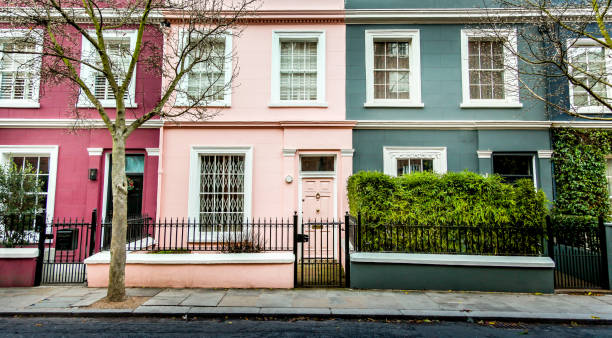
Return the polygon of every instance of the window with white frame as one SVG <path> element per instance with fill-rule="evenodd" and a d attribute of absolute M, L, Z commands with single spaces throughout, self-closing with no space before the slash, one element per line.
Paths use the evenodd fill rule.
<path fill-rule="evenodd" d="M 461 44 L 462 64 L 463 102 L 461 106 L 465 108 L 478 107 L 499 108 L 517 108 L 522 107 L 519 100 L 518 64 L 516 56 L 511 52 L 517 48 L 516 31 L 512 30 L 497 31 L 487 30 L 462 30 Z"/>
<path fill-rule="evenodd" d="M 420 61 L 420 37 L 419 30 L 367 30 L 365 34 L 366 38 L 366 101 L 365 106 L 391 106 L 422 107 L 421 96 Z"/>
<path fill-rule="evenodd" d="M 570 103 L 571 107 L 581 113 L 597 113 L 604 112 L 603 104 L 594 97 L 598 97 L 604 100 L 608 100 L 612 95 L 609 84 L 612 79 L 611 75 L 612 73 L 612 63 L 609 61 L 612 56 L 605 48 L 590 41 L 580 40 L 568 48 L 568 61 L 571 74 L 582 84 L 586 86 L 593 94 L 588 93 L 586 89 L 579 85 L 569 82 L 570 94 Z"/>
<path fill-rule="evenodd" d="M 117 83 L 120 86 L 127 73 L 135 47 L 136 39 L 136 31 L 106 31 L 104 35 L 107 55 L 109 56 L 111 67 Z M 82 63 L 81 68 L 81 77 L 85 82 L 92 93 L 105 107 L 116 107 L 115 96 L 107 78 L 103 73 Z M 82 60 L 100 69 L 104 68 L 96 50 L 87 39 L 83 37 L 82 54 Z M 135 100 L 135 85 L 136 71 L 135 69 L 132 78 L 124 97 L 126 107 L 131 108 L 136 107 Z M 78 103 L 79 107 L 92 107 L 93 105 L 84 93 L 81 93 Z"/>
<path fill-rule="evenodd" d="M 419 172 L 429 171 L 444 174 L 447 170 L 447 152 L 446 147 L 383 147 L 384 173 L 393 176 L 399 176 Z"/>
<path fill-rule="evenodd" d="M 31 194 L 31 196 L 39 206 L 41 212 L 45 214 L 47 220 L 52 219 L 54 214 L 54 205 L 56 185 L 58 146 L 52 145 L 31 146 L 15 145 L 8 145 L 4 146 L 0 146 L 0 163 L 13 163 L 19 168 L 23 169 L 29 165 L 35 171 L 31 174 L 36 176 L 37 181 L 42 182 L 42 192 L 35 194 Z"/>
<path fill-rule="evenodd" d="M 238 147 L 216 148 L 195 146 L 191 149 L 189 216 L 200 223 L 200 232 L 219 231 L 218 225 L 238 225 L 250 217 L 251 207 L 252 175 L 252 147 Z"/>
<path fill-rule="evenodd" d="M 311 106 L 325 106 L 325 33 L 321 31 L 304 32 L 296 31 L 289 31 L 285 32 L 275 31 L 273 35 L 272 89 L 271 106 L 279 105 L 284 106 L 298 105 Z"/>
<path fill-rule="evenodd" d="M 527 179 L 532 180 L 535 184 L 535 156 L 532 154 L 508 153 L 495 153 L 492 155 L 493 163 L 493 173 L 502 177 L 505 182 L 512 183 L 519 179 Z"/>
<path fill-rule="evenodd" d="M 195 64 L 191 71 L 186 75 L 185 79 L 181 84 L 181 91 L 178 95 L 176 105 L 189 105 L 193 102 L 198 102 L 202 106 L 229 106 L 231 103 L 231 90 L 230 83 L 232 76 L 232 40 L 230 35 L 222 37 L 211 38 L 202 44 L 203 48 L 195 49 L 187 58 L 187 64 L 192 64 L 194 57 L 202 61 Z"/>
<path fill-rule="evenodd" d="M 23 33 L 19 30 L 0 30 L 0 107 L 22 107 L 33 108 L 38 107 L 39 89 L 40 56 L 36 53 L 41 53 L 42 44 L 35 43 L 26 38 L 27 33 Z"/>

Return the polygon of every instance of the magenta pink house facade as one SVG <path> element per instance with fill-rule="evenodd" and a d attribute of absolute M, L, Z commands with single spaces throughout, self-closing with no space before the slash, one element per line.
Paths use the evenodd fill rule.
<path fill-rule="evenodd" d="M 239 66 L 239 72 L 229 89 L 209 108 L 216 113 L 214 118 L 201 122 L 165 122 L 161 132 L 159 172 L 158 210 L 161 217 L 188 217 L 205 222 L 229 222 L 258 217 L 287 217 L 296 212 L 305 218 L 320 218 L 339 219 L 348 209 L 345 188 L 346 180 L 352 172 L 352 122 L 345 121 L 345 30 L 342 0 L 291 1 L 283 0 L 267 0 L 262 3 L 257 16 L 249 20 L 240 37 L 226 36 L 224 43 L 226 55 L 234 54 L 227 62 L 226 73 Z M 180 24 L 169 19 L 174 29 L 180 30 Z"/>
<path fill-rule="evenodd" d="M 109 164 L 112 142 L 107 129 L 97 115 L 82 98 L 78 98 L 72 85 L 68 83 L 53 85 L 40 84 L 35 77 L 29 78 L 25 90 L 21 89 L 21 83 L 12 76 L 10 64 L 3 60 L 3 88 L 0 94 L 0 160 L 4 163 L 12 161 L 18 165 L 31 164 L 40 179 L 46 182 L 44 192 L 38 196 L 41 207 L 45 209 L 47 219 L 68 217 L 89 218 L 93 209 L 97 209 L 99 218 L 104 218 L 112 211 L 109 202 Z M 127 143 L 128 160 L 126 164 L 129 171 L 128 175 L 135 183 L 135 188 L 130 191 L 130 213 L 156 216 L 157 176 L 161 120 L 148 122 L 145 127 L 133 133 Z M 159 99 L 162 78 L 148 73 L 144 66 L 138 65 L 130 96 L 131 108 L 127 111 L 139 115 L 151 108 Z M 123 30 L 116 33 L 117 37 L 133 43 L 133 31 Z M 10 43 L 9 32 L 0 28 L 0 43 Z M 160 44 L 159 36 L 150 31 L 145 33 L 145 39 Z M 74 115 L 75 108 L 83 115 L 89 118 L 77 124 Z M 75 41 L 83 41 L 79 35 L 75 34 Z M 103 91 L 100 95 L 109 95 Z"/>

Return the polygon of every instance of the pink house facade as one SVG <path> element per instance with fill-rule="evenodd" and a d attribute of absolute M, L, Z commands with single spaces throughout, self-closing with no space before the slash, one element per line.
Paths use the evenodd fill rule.
<path fill-rule="evenodd" d="M 342 0 L 291 1 L 283 0 L 267 0 L 262 3 L 257 16 L 250 19 L 240 37 L 226 37 L 224 43 L 226 54 L 233 54 L 226 68 L 240 69 L 231 86 L 210 109 L 217 114 L 209 120 L 201 122 L 182 121 L 178 122 L 166 121 L 161 129 L 159 169 L 158 212 L 160 217 L 188 217 L 203 222 L 230 222 L 262 217 L 289 217 L 296 212 L 305 219 L 318 218 L 339 219 L 348 209 L 346 194 L 346 181 L 352 172 L 352 130 L 354 123 L 345 120 L 345 26 Z M 168 18 L 175 29 L 180 30 L 179 23 Z"/>
<path fill-rule="evenodd" d="M 40 179 L 45 182 L 43 192 L 37 197 L 41 208 L 45 213 L 48 220 L 55 218 L 84 218 L 89 221 L 93 208 L 97 210 L 99 219 L 108 217 L 112 211 L 109 189 L 109 171 L 112 142 L 108 131 L 93 109 L 78 96 L 70 83 L 52 84 L 40 83 L 36 76 L 26 77 L 26 90 L 21 89 L 16 69 L 12 69 L 10 56 L 4 55 L 2 60 L 3 88 L 0 94 L 0 162 L 5 163 L 15 162 L 19 167 L 30 163 Z M 130 191 L 130 213 L 156 216 L 157 198 L 157 173 L 159 154 L 160 120 L 148 122 L 145 127 L 133 133 L 127 143 L 128 163 L 128 175 L 135 183 L 135 188 Z M 128 114 L 139 115 L 151 108 L 159 99 L 162 78 L 147 72 L 144 65 L 138 65 L 130 96 L 130 107 Z M 116 31 L 116 37 L 133 43 L 134 33 L 128 30 Z M 14 33 L 0 28 L 0 43 L 9 44 Z M 160 37 L 151 30 L 145 33 L 145 40 L 154 41 Z M 75 109 L 88 119 L 77 122 L 74 118 Z M 75 34 L 74 39 L 84 51 L 81 35 Z M 110 105 L 113 100 L 102 100 Z"/>

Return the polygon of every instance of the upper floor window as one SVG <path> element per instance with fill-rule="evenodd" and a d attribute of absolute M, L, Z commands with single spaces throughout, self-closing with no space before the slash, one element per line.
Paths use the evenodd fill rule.
<path fill-rule="evenodd" d="M 127 73 L 135 49 L 136 37 L 136 31 L 106 31 L 104 35 L 106 51 L 110 61 L 115 80 L 119 87 Z M 111 86 L 105 75 L 101 72 L 82 63 L 81 68 L 81 77 L 96 98 L 101 102 L 104 107 L 116 107 L 115 96 Z M 83 37 L 82 54 L 82 60 L 98 68 L 103 69 L 102 62 L 97 51 L 88 40 Z M 129 108 L 135 108 L 135 83 L 136 71 L 135 69 L 132 79 L 124 96 L 125 106 Z M 93 105 L 84 93 L 79 96 L 78 106 L 83 107 L 93 107 Z"/>
<path fill-rule="evenodd" d="M 593 42 L 580 40 L 568 48 L 568 62 L 571 74 L 579 83 L 589 88 L 592 93 L 587 92 L 585 88 L 577 84 L 569 83 L 570 93 L 570 102 L 571 108 L 578 111 L 578 113 L 599 113 L 604 112 L 604 106 L 596 97 L 606 101 L 611 97 L 610 86 L 606 84 L 612 80 L 610 76 L 612 73 L 610 60 L 611 56 L 603 47 L 596 45 Z"/>
<path fill-rule="evenodd" d="M 419 30 L 366 30 L 366 37 L 366 101 L 365 106 L 390 106 L 413 107 L 423 107 L 421 100 L 420 53 Z"/>
<path fill-rule="evenodd" d="M 195 102 L 199 106 L 227 106 L 231 105 L 231 86 L 230 86 L 232 75 L 232 41 L 231 36 L 224 36 L 196 42 L 203 47 L 194 49 L 192 53 L 188 55 L 186 65 L 195 63 L 193 67 L 181 83 L 175 106 L 190 105 Z"/>
<path fill-rule="evenodd" d="M 282 32 L 274 31 L 273 38 L 272 91 L 271 106 L 326 106 L 325 99 L 325 34 L 321 31 L 306 32 L 294 31 Z"/>
<path fill-rule="evenodd" d="M 35 108 L 39 107 L 39 81 L 40 59 L 39 54 L 42 46 L 26 39 L 26 33 L 19 30 L 0 30 L 0 107 L 14 107 Z"/>
<path fill-rule="evenodd" d="M 483 30 L 462 30 L 461 49 L 462 61 L 463 102 L 460 106 L 466 108 L 482 107 L 493 108 L 497 107 L 504 108 L 518 108 L 522 107 L 519 101 L 519 91 L 517 59 L 511 50 L 516 50 L 516 32 L 512 30 L 499 31 Z"/>

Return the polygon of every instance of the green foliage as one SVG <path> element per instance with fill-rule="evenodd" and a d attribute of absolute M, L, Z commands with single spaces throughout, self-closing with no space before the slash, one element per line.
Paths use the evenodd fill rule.
<path fill-rule="evenodd" d="M 514 254 L 537 255 L 542 253 L 541 238 L 538 234 L 543 234 L 544 219 L 548 211 L 545 193 L 536 190 L 530 180 L 519 180 L 513 185 L 503 183 L 501 178 L 495 175 L 487 177 L 466 171 L 441 175 L 426 172 L 393 177 L 377 172 L 360 172 L 350 177 L 348 183 L 348 194 L 351 213 L 355 215 L 361 212 L 366 251 L 395 251 L 443 253 L 490 254 Z M 506 227 L 527 227 L 526 231 L 509 233 Z"/>
<path fill-rule="evenodd" d="M 0 165 L 0 243 L 6 247 L 13 247 L 27 243 L 28 232 L 34 231 L 34 225 L 35 215 L 38 209 L 33 193 L 39 193 L 42 189 L 42 183 L 37 181 L 34 170 L 29 164 L 23 169 L 19 168 L 12 162 L 8 164 Z"/>
<path fill-rule="evenodd" d="M 586 216 L 607 216 L 610 212 L 609 196 L 607 189 L 605 156 L 612 154 L 612 131 L 596 129 L 592 130 L 582 129 L 561 128 L 553 130 L 553 145 L 554 153 L 553 160 L 555 175 L 556 190 L 557 194 L 554 206 L 554 214 L 560 214 Z"/>

